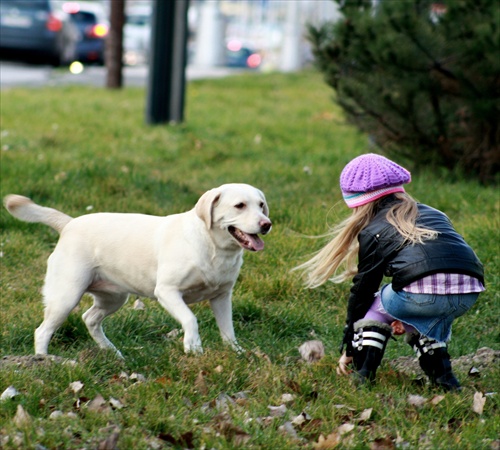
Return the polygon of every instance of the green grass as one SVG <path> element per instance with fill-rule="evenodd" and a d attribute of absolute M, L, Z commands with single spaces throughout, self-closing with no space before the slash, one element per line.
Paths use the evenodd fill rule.
<path fill-rule="evenodd" d="M 235 332 L 247 353 L 240 356 L 223 347 L 208 304 L 194 305 L 205 350 L 201 357 L 184 356 L 180 337 L 170 339 L 167 334 L 180 326 L 152 300 L 145 300 L 146 310 L 133 310 L 133 299 L 105 323 L 106 333 L 125 355 L 124 363 L 97 349 L 79 317 L 92 301 L 87 296 L 51 341 L 50 353 L 79 361 L 76 366 L 58 364 L 0 367 L 0 390 L 12 384 L 21 394 L 0 404 L 0 447 L 9 448 L 94 449 L 119 428 L 119 449 L 145 449 L 157 446 L 216 449 L 249 448 L 276 449 L 313 448 L 320 435 L 328 436 L 346 422 L 356 427 L 341 437 L 339 448 L 372 448 L 384 439 L 394 440 L 399 448 L 439 448 L 490 449 L 499 436 L 498 395 L 488 396 L 481 416 L 471 411 L 474 392 L 497 392 L 500 381 L 499 367 L 493 367 L 476 379 L 459 372 L 464 389 L 461 394 L 447 394 L 442 402 L 417 408 L 407 403 L 410 393 L 432 399 L 438 392 L 414 385 L 409 378 L 382 364 L 377 385 L 370 390 L 356 390 L 350 380 L 334 374 L 350 284 L 328 285 L 311 291 L 304 289 L 293 268 L 322 246 L 323 241 L 308 238 L 321 234 L 348 213 L 337 186 L 341 169 L 352 157 L 371 150 L 366 137 L 344 124 L 341 112 L 331 103 L 332 93 L 318 74 L 307 72 L 291 75 L 246 75 L 218 80 L 189 82 L 185 125 L 150 127 L 144 124 L 144 90 L 109 91 L 87 87 L 66 87 L 6 90 L 1 93 L 1 196 L 15 192 L 75 216 L 101 211 L 122 211 L 164 215 L 191 209 L 203 191 L 227 182 L 246 182 L 265 191 L 274 225 L 263 252 L 247 255 L 234 293 Z M 408 191 L 415 197 L 446 212 L 485 264 L 488 289 L 469 313 L 456 321 L 450 351 L 455 358 L 486 346 L 499 350 L 499 199 L 497 189 L 462 180 L 457 173 L 414 172 Z M 1 209 L 1 355 L 30 355 L 33 351 L 33 330 L 41 323 L 43 309 L 40 294 L 47 258 L 57 241 L 57 235 L 45 226 L 18 222 Z M 297 347 L 310 338 L 323 340 L 328 355 L 316 365 L 301 363 Z M 98 395 L 122 401 L 123 409 L 89 410 L 87 402 Z M 295 396 L 284 417 L 267 420 L 270 405 L 279 406 L 284 392 Z M 297 439 L 279 428 L 302 411 L 311 419 L 297 430 Z M 401 338 L 389 344 L 386 359 L 412 354 Z M 31 423 L 18 426 L 13 420 L 19 403 L 31 415 Z M 147 381 L 135 382 L 119 377 L 121 372 L 142 374 Z M 68 385 L 79 379 L 85 386 L 77 395 Z M 374 408 L 368 421 L 356 420 L 367 408 Z M 220 405 L 223 393 L 233 398 L 225 408 Z M 55 409 L 63 412 L 63 417 L 48 419 Z M 246 399 L 235 400 L 244 391 Z"/>

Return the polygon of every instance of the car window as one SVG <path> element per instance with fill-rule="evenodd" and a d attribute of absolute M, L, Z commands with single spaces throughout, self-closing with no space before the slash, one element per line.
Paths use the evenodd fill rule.
<path fill-rule="evenodd" d="M 242 48 L 238 50 L 228 50 L 228 54 L 232 57 L 238 58 L 247 57 L 251 54 L 251 51 L 249 49 L 245 48 Z"/>
<path fill-rule="evenodd" d="M 97 23 L 97 20 L 95 14 L 87 12 L 81 11 L 77 11 L 79 12 L 72 13 L 71 16 L 73 20 L 79 23 L 92 25 Z"/>

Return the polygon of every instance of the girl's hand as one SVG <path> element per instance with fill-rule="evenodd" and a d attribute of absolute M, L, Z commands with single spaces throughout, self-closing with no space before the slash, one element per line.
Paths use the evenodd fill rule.
<path fill-rule="evenodd" d="M 338 366 L 335 372 L 339 375 L 348 375 L 353 371 L 347 367 L 352 363 L 352 357 L 348 357 L 345 352 L 344 352 L 339 360 Z"/>
<path fill-rule="evenodd" d="M 401 335 L 405 333 L 405 330 L 403 325 L 401 321 L 397 320 L 396 320 L 391 323 L 392 330 L 394 335 Z"/>

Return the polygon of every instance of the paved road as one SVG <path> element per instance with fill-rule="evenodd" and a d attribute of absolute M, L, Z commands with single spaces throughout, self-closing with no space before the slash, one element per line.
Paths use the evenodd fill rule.
<path fill-rule="evenodd" d="M 105 67 L 93 66 L 85 67 L 84 71 L 80 74 L 72 74 L 68 69 L 61 68 L 55 69 L 49 66 L 24 64 L 16 62 L 0 61 L 0 89 L 19 86 L 29 87 L 52 86 L 64 84 L 77 84 L 101 86 L 105 87 L 106 71 Z M 231 75 L 242 71 L 241 70 L 222 67 L 208 68 L 199 68 L 188 65 L 187 72 L 187 79 L 217 78 Z M 123 75 L 125 86 L 134 86 L 147 87 L 148 70 L 147 66 L 124 67 Z"/>

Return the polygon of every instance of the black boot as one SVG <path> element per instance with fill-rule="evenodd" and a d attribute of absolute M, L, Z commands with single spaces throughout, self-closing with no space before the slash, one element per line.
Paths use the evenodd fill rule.
<path fill-rule="evenodd" d="M 392 328 L 388 325 L 378 321 L 362 319 L 358 321 L 354 324 L 353 355 L 353 366 L 355 370 L 355 375 L 359 384 L 364 384 L 367 382 L 373 383 L 375 379 L 377 369 L 381 363 L 388 340 L 392 334 Z"/>
<path fill-rule="evenodd" d="M 420 366 L 424 372 L 429 378 L 432 384 L 442 388 L 447 391 L 455 391 L 462 390 L 459 383 L 452 371 L 450 356 L 447 350 L 447 345 L 443 342 L 438 341 L 419 334 L 413 334 L 408 341 L 416 353 Z"/>

